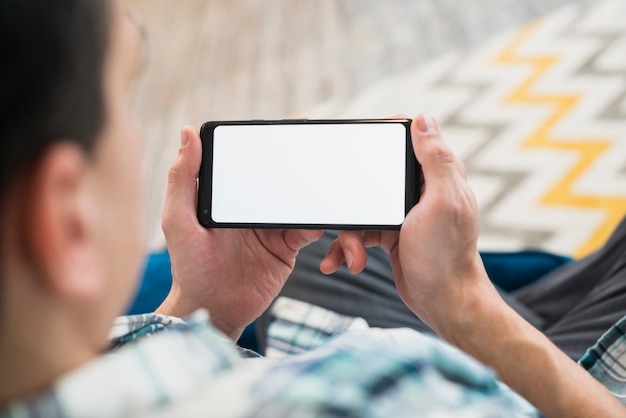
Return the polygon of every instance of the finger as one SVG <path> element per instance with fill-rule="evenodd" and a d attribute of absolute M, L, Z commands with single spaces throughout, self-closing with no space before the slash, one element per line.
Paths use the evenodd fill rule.
<path fill-rule="evenodd" d="M 177 220 L 191 218 L 196 219 L 197 193 L 197 179 L 200 168 L 202 156 L 202 147 L 200 138 L 197 132 L 193 127 L 185 126 L 181 131 L 181 145 L 178 156 L 170 168 L 168 178 L 166 196 L 162 218 L 162 225 L 164 232 Z"/>
<path fill-rule="evenodd" d="M 368 258 L 364 243 L 364 232 L 356 231 L 339 231 L 339 241 L 346 261 L 346 265 L 349 271 L 354 274 L 360 273 L 366 266 Z"/>
<path fill-rule="evenodd" d="M 320 239 L 323 234 L 323 230 L 283 230 L 283 238 L 285 243 L 290 249 L 294 251 L 298 251 L 304 247 Z"/>
<path fill-rule="evenodd" d="M 362 240 L 361 238 L 362 243 L 365 248 L 375 247 L 375 246 L 379 245 L 380 241 L 380 231 L 367 231 L 362 233 Z"/>
<path fill-rule="evenodd" d="M 404 114 L 401 113 L 387 118 L 388 119 L 410 119 L 410 117 Z"/>
<path fill-rule="evenodd" d="M 327 254 L 321 262 L 320 265 L 320 271 L 324 274 L 331 274 L 335 272 L 340 268 L 343 263 L 344 259 L 344 255 L 341 249 L 341 246 L 338 239 L 334 239 L 330 246 Z"/>
<path fill-rule="evenodd" d="M 363 245 L 367 248 L 378 246 L 380 246 L 385 252 L 390 253 L 390 252 L 396 244 L 399 238 L 399 231 L 366 231 L 363 236 Z"/>

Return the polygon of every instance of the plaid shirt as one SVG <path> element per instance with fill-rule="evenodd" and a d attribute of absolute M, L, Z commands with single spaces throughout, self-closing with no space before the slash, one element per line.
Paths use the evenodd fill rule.
<path fill-rule="evenodd" d="M 626 316 L 608 330 L 598 341 L 595 345 L 588 349 L 584 356 L 579 360 L 579 364 L 583 367 L 595 378 L 607 388 L 622 404 L 626 405 Z"/>
<path fill-rule="evenodd" d="M 111 332 L 113 350 L 59 379 L 48 392 L 16 402 L 0 413 L 0 417 L 54 417 L 217 416 L 221 417 L 244 416 L 272 417 L 345 416 L 387 417 L 394 416 L 430 416 L 498 417 L 535 416 L 535 411 L 525 401 L 498 382 L 493 372 L 457 350 L 435 339 L 407 330 L 363 330 L 345 332 L 313 351 L 283 358 L 243 358 L 234 346 L 211 327 L 206 312 L 200 311 L 185 321 L 154 314 L 120 318 Z"/>

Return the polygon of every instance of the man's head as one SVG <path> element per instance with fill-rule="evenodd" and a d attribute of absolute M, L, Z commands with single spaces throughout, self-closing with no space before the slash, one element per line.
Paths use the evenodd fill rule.
<path fill-rule="evenodd" d="M 3 1 L 0 5 L 0 26 L 3 35 L 0 39 L 0 49 L 4 58 L 0 71 L 0 182 L 3 198 L 7 184 L 19 169 L 24 169 L 38 158 L 52 144 L 62 138 L 68 138 L 88 151 L 93 147 L 96 137 L 104 122 L 105 111 L 102 83 L 103 66 L 109 41 L 109 24 L 111 17 L 107 2 L 95 0 L 78 1 L 74 0 L 48 1 L 24 0 L 20 1 Z"/>
<path fill-rule="evenodd" d="M 0 4 L 0 50 L 4 59 L 0 71 L 0 341 L 0 356 L 17 364 L 30 354 L 33 370 L 39 362 L 64 363 L 58 359 L 42 360 L 31 346 L 44 345 L 66 339 L 74 345 L 56 353 L 52 346 L 48 357 L 74 355 L 74 360 L 65 359 L 65 368 L 94 354 L 102 345 L 112 318 L 121 312 L 131 294 L 140 264 L 143 240 L 140 140 L 130 112 L 130 91 L 141 63 L 142 41 L 138 29 L 117 0 L 3 0 Z M 10 377 L 11 371 L 2 365 L 3 373 Z M 55 335 L 56 341 L 41 341 Z M 5 389 L 0 385 L 0 402 Z"/>

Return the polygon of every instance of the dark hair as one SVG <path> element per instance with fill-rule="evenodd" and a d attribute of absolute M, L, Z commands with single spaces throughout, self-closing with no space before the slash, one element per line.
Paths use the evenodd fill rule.
<path fill-rule="evenodd" d="M 4 199 L 7 188 L 16 174 L 37 160 L 51 144 L 60 139 L 69 139 L 90 150 L 106 118 L 103 88 L 103 68 L 108 47 L 110 11 L 109 0 L 1 0 L 0 5 L 0 132 L 0 202 Z"/>

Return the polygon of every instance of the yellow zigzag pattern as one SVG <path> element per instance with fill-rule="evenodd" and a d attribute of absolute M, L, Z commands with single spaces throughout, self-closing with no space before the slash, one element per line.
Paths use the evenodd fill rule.
<path fill-rule="evenodd" d="M 556 138 L 551 135 L 551 130 L 583 97 L 573 94 L 553 95 L 542 95 L 532 91 L 533 84 L 559 60 L 559 56 L 521 56 L 517 52 L 520 46 L 532 35 L 539 23 L 534 23 L 522 29 L 501 55 L 496 58 L 496 63 L 514 65 L 531 65 L 534 69 L 531 75 L 506 98 L 505 103 L 510 104 L 514 103 L 551 105 L 554 111 L 523 143 L 524 148 L 547 148 L 575 152 L 578 156 L 577 162 L 554 187 L 543 196 L 539 203 L 547 205 L 570 206 L 604 211 L 605 215 L 601 225 L 575 253 L 574 257 L 581 257 L 599 248 L 608 238 L 610 234 L 622 218 L 626 210 L 626 198 L 606 196 L 577 195 L 572 192 L 572 186 L 583 173 L 593 164 L 596 159 L 611 147 L 612 140 L 604 138 L 598 138 L 570 141 L 565 138 Z"/>

